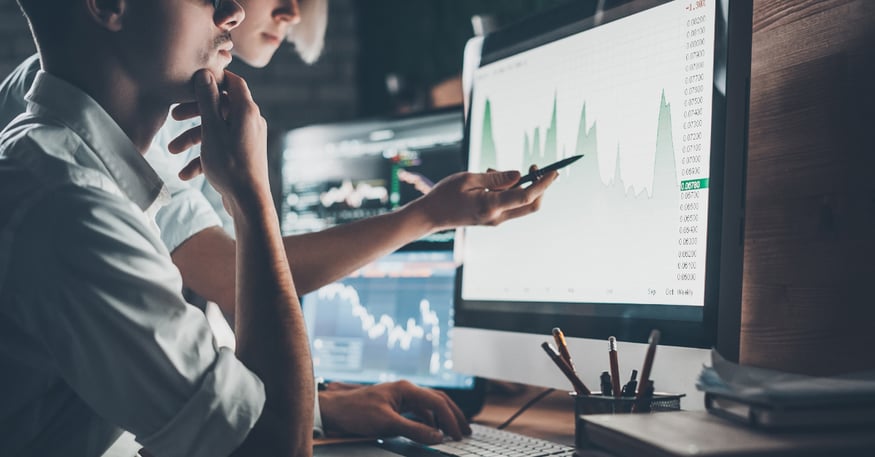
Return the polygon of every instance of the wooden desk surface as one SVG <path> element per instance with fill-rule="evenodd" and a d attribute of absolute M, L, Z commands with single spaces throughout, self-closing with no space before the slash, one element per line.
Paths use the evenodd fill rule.
<path fill-rule="evenodd" d="M 567 391 L 555 391 L 537 403 L 514 420 L 506 429 L 524 435 L 548 440 L 563 444 L 574 445 L 574 404 Z M 535 387 L 526 387 L 522 393 L 514 396 L 491 394 L 487 397 L 486 405 L 481 413 L 474 417 L 473 422 L 485 425 L 496 427 L 512 416 L 522 406 L 545 389 Z"/>

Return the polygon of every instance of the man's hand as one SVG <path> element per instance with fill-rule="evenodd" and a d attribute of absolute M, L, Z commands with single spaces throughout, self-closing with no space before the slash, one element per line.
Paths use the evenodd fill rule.
<path fill-rule="evenodd" d="M 197 125 L 181 133 L 170 142 L 167 146 L 168 151 L 173 154 L 179 154 L 201 144 L 203 133 L 201 125 Z M 197 101 L 181 103 L 172 109 L 171 114 L 175 120 L 180 121 L 191 119 L 201 115 Z M 203 170 L 198 159 L 188 164 L 179 174 L 180 179 L 185 180 L 189 180 L 201 174 Z M 227 110 L 227 105 L 221 114 L 225 115 Z"/>
<path fill-rule="evenodd" d="M 532 213 L 539 208 L 542 195 L 558 175 L 557 171 L 549 173 L 528 187 L 512 187 L 520 177 L 520 173 L 516 171 L 495 172 L 491 171 L 484 173 L 475 173 L 463 172 L 454 174 L 443 179 L 426 195 L 410 204 L 412 208 L 419 207 L 433 226 L 434 231 L 470 225 L 482 225 L 495 226 L 505 221 Z"/>
<path fill-rule="evenodd" d="M 220 91 L 214 75 L 207 70 L 200 70 L 195 76 L 195 90 L 196 102 L 177 106 L 174 110 L 174 118 L 183 119 L 199 114 L 203 124 L 183 133 L 169 145 L 170 152 L 178 153 L 201 142 L 201 156 L 190 163 L 179 173 L 185 179 L 198 175 L 202 170 L 212 185 L 224 196 L 233 195 L 239 190 L 268 183 L 266 144 L 267 132 L 266 122 L 253 100 L 247 85 L 243 79 L 227 70 L 224 74 L 224 91 Z"/>
<path fill-rule="evenodd" d="M 433 444 L 441 442 L 444 433 L 458 440 L 464 435 L 470 435 L 471 430 L 462 412 L 447 395 L 440 391 L 418 387 L 407 381 L 394 382 L 356 388 L 346 385 L 341 388 L 333 388 L 319 393 L 320 408 L 325 432 L 346 435 L 373 436 L 404 436 L 422 443 Z M 401 415 L 407 413 L 411 413 L 420 421 L 414 421 Z"/>

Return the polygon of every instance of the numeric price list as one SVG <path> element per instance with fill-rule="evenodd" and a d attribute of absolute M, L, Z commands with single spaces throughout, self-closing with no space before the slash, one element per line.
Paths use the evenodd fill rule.
<path fill-rule="evenodd" d="M 709 0 L 694 0 L 684 5 L 683 26 L 683 100 L 682 104 L 680 162 L 679 172 L 681 181 L 678 223 L 677 264 L 676 278 L 680 284 L 702 280 L 698 277 L 704 269 L 704 231 L 708 190 L 708 166 L 707 155 L 709 151 L 708 134 L 709 111 L 711 91 L 710 70 L 708 66 L 711 41 L 708 36 L 714 32 L 706 11 Z M 677 290 L 682 293 L 686 290 L 682 287 Z"/>

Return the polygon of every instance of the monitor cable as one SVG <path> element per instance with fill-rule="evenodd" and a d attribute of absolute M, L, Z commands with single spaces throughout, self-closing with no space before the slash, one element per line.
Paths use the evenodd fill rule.
<path fill-rule="evenodd" d="M 504 422 L 495 428 L 500 430 L 504 429 L 511 424 L 514 420 L 528 409 L 544 398 L 551 393 L 556 390 L 553 388 L 548 388 L 541 392 L 531 399 L 521 407 L 509 418 Z"/>

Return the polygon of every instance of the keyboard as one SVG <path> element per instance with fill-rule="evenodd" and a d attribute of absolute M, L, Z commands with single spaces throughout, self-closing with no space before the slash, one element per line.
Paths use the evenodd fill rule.
<path fill-rule="evenodd" d="M 462 457 L 562 457 L 571 457 L 575 451 L 573 447 L 539 439 L 529 437 L 516 433 L 476 424 L 471 424 L 472 435 L 460 441 L 453 441 L 451 438 L 440 444 L 427 447 L 446 455 Z"/>

